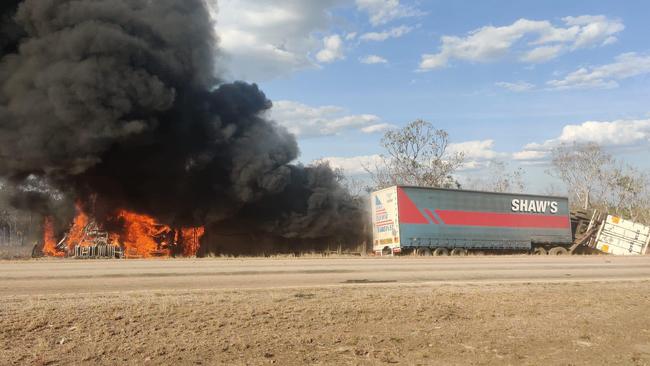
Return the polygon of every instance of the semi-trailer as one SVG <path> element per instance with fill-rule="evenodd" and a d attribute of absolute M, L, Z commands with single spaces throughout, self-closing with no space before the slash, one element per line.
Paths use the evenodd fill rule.
<path fill-rule="evenodd" d="M 650 246 L 650 227 L 611 215 L 607 215 L 603 220 L 598 220 L 602 223 L 597 228 L 598 232 L 591 244 L 594 248 L 603 253 L 618 255 L 642 255 L 647 253 Z"/>
<path fill-rule="evenodd" d="M 556 255 L 567 254 L 575 249 L 568 201 L 567 197 L 503 193 L 405 186 L 394 186 L 371 193 L 373 236 L 373 250 L 379 255 L 416 253 L 422 255 L 465 255 L 471 252 L 525 252 Z"/>

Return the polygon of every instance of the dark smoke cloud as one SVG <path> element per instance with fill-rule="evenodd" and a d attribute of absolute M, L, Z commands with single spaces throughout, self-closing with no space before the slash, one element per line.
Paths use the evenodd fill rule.
<path fill-rule="evenodd" d="M 260 116 L 272 105 L 256 85 L 240 82 L 226 83 L 218 79 L 219 55 L 213 22 L 202 0 L 26 0 L 4 2 L 0 9 L 1 53 L 0 66 L 0 175 L 17 187 L 34 177 L 50 185 L 69 201 L 76 199 L 92 203 L 99 218 L 108 217 L 120 207 L 155 216 L 170 225 L 207 225 L 215 231 L 243 223 L 248 231 L 265 233 L 282 238 L 308 239 L 341 237 L 352 238 L 360 219 L 359 211 L 330 168 L 325 166 L 304 167 L 291 164 L 299 155 L 296 139 L 284 129 Z M 20 201 L 35 193 L 23 189 L 13 200 Z M 44 199 L 33 199 L 28 205 L 48 207 Z"/>
<path fill-rule="evenodd" d="M 24 34 L 23 29 L 14 21 L 13 16 L 20 1 L 16 0 L 4 0 L 0 5 L 0 33 L 2 36 L 0 39 L 0 54 L 5 54 L 11 52 L 16 52 L 18 41 Z"/>

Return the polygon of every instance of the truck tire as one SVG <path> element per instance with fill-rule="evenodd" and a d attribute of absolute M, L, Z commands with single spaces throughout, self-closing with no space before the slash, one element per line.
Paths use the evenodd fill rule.
<path fill-rule="evenodd" d="M 433 255 L 436 256 L 449 256 L 449 251 L 445 248 L 437 248 L 433 251 Z"/>
<path fill-rule="evenodd" d="M 562 247 L 555 247 L 551 249 L 550 248 L 549 255 L 553 256 L 556 255 L 568 255 L 569 253 L 569 252 L 566 248 Z"/>
<path fill-rule="evenodd" d="M 430 249 L 428 248 L 418 248 L 417 250 L 417 254 L 420 256 L 431 256 L 432 254 Z"/>
<path fill-rule="evenodd" d="M 456 248 L 452 250 L 451 253 L 452 256 L 466 256 L 467 254 L 467 250 L 462 248 Z"/>
<path fill-rule="evenodd" d="M 541 247 L 535 247 L 532 254 L 535 255 L 547 255 L 548 253 L 545 248 Z"/>

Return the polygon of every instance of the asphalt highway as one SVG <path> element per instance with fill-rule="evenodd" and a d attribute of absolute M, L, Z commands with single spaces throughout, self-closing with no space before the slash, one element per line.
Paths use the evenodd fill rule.
<path fill-rule="evenodd" d="M 357 258 L 204 259 L 116 260 L 45 260 L 0 262 L 0 296 L 138 291 L 264 288 L 309 287 L 363 285 L 407 285 L 412 286 L 445 283 L 560 282 L 595 281 L 635 281 L 650 280 L 650 256 L 626 257 L 602 256 L 516 256 L 452 257 L 379 257 Z"/>

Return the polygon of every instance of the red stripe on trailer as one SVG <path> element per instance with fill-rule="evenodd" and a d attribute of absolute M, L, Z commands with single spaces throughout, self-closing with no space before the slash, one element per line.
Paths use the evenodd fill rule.
<path fill-rule="evenodd" d="M 539 215 L 529 214 L 520 214 L 464 211 L 444 210 L 435 210 L 436 214 L 440 217 L 444 224 L 454 226 L 470 226 L 493 227 L 524 228 L 543 228 L 564 229 L 570 227 L 569 217 L 563 216 Z"/>
<path fill-rule="evenodd" d="M 406 224 L 429 224 L 428 220 L 424 217 L 415 204 L 405 192 L 402 188 L 397 188 L 397 193 L 399 216 L 399 221 Z"/>
<path fill-rule="evenodd" d="M 439 223 L 438 221 L 433 214 L 429 209 L 425 209 L 425 213 L 427 214 L 434 224 L 438 225 Z"/>

